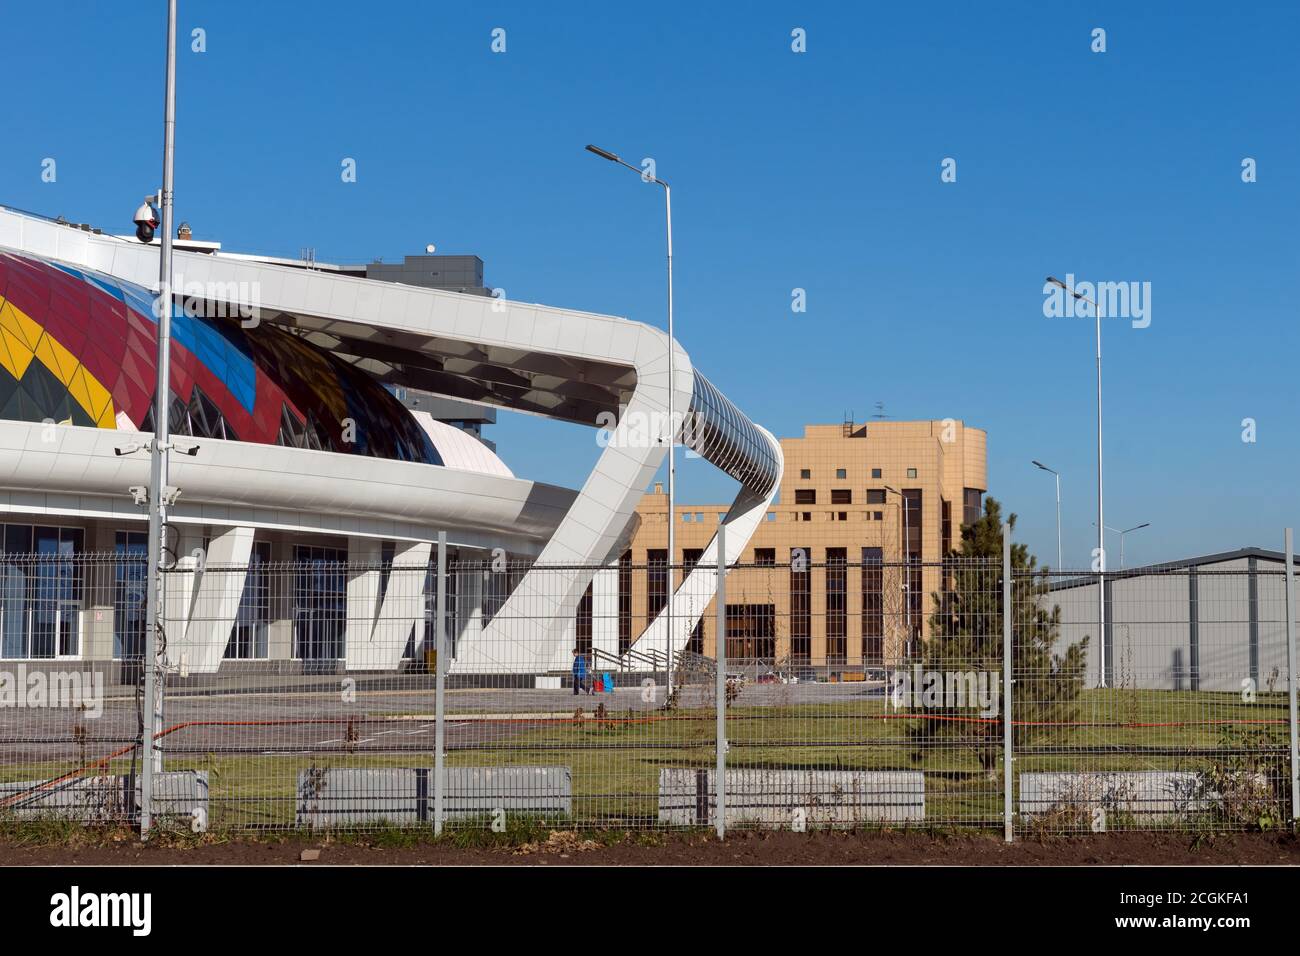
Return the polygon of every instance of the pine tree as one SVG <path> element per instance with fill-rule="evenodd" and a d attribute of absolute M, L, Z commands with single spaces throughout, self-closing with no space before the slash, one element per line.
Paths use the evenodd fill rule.
<path fill-rule="evenodd" d="M 975 671 L 1000 676 L 1003 656 L 1002 513 L 1000 502 L 987 497 L 983 514 L 976 522 L 963 526 L 961 548 L 948 556 L 943 593 L 931 595 L 934 606 L 922 665 L 929 672 Z M 1059 605 L 1046 609 L 1044 598 L 1049 592 L 1049 578 L 1025 544 L 1011 544 L 1012 590 L 1013 692 L 1014 744 L 1020 746 L 1054 733 L 1050 725 L 1076 720 L 1079 694 L 1083 685 L 1087 637 L 1057 654 L 1061 620 Z M 1002 740 L 1001 706 L 1006 694 L 999 695 L 999 717 L 986 721 L 971 720 L 972 710 L 952 707 L 924 708 L 922 718 L 909 732 L 917 745 L 945 740 L 974 747 L 986 772 L 995 768 Z M 1014 530 L 1016 515 L 1007 517 L 1008 528 Z M 924 749 L 919 745 L 913 759 L 920 759 Z"/>

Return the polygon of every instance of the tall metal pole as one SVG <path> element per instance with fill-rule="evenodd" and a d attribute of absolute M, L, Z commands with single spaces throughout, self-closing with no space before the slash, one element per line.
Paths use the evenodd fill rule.
<path fill-rule="evenodd" d="M 668 598 L 665 614 L 666 632 L 666 689 L 668 694 L 672 693 L 673 627 L 673 609 L 676 590 L 674 576 L 675 554 L 675 446 L 678 430 L 675 420 L 675 349 L 673 303 L 671 191 L 668 183 L 622 160 L 618 155 L 588 143 L 586 150 L 602 158 L 615 163 L 638 174 L 644 182 L 652 182 L 663 187 L 665 195 L 667 246 L 667 329 L 669 341 L 669 390 L 667 404 L 669 424 L 668 473 L 668 519 L 667 560 Z"/>
<path fill-rule="evenodd" d="M 669 564 L 668 568 L 669 590 L 666 624 L 666 657 L 667 679 L 666 694 L 672 695 L 673 678 L 672 669 L 674 636 L 673 632 L 675 595 L 676 591 L 673 567 L 675 560 L 675 446 L 677 438 L 677 429 L 674 416 L 675 370 L 675 351 L 673 299 L 671 193 L 668 184 L 660 181 L 665 195 L 667 246 L 667 329 L 669 341 L 669 372 L 668 413 L 670 432 L 670 439 L 668 451 L 668 502 L 669 520 L 667 545 Z"/>
<path fill-rule="evenodd" d="M 442 834 L 445 811 L 445 705 L 447 578 L 447 536 L 445 531 L 439 531 L 437 541 L 437 554 L 435 624 L 436 653 L 435 658 L 435 757 L 434 780 L 434 835 Z"/>
<path fill-rule="evenodd" d="M 1106 571 L 1106 559 L 1104 543 L 1104 496 L 1103 473 L 1102 371 L 1101 330 L 1102 311 L 1099 294 L 1097 302 L 1093 302 L 1096 322 L 1097 428 L 1097 512 L 1099 567 L 1098 587 L 1099 647 L 1099 687 L 1107 687 L 1106 670 L 1106 636 L 1104 575 Z"/>
<path fill-rule="evenodd" d="M 1293 828 L 1300 817 L 1300 739 L 1297 723 L 1297 682 L 1296 623 L 1297 610 L 1294 579 L 1294 552 L 1293 529 L 1287 528 L 1284 532 L 1285 578 L 1285 602 L 1288 673 L 1291 800 Z"/>
<path fill-rule="evenodd" d="M 719 839 L 725 838 L 725 775 L 727 746 L 726 733 L 726 665 L 727 661 L 726 642 L 727 638 L 725 578 L 727 566 L 725 543 L 725 522 L 719 528 L 717 539 L 717 564 L 716 613 L 715 686 L 716 708 L 715 750 L 716 832 Z"/>
<path fill-rule="evenodd" d="M 1056 485 L 1056 512 L 1058 561 L 1056 570 L 1060 572 L 1063 566 L 1062 559 L 1061 513 L 1060 482 L 1060 477 L 1059 473 L 1055 475 Z"/>
<path fill-rule="evenodd" d="M 166 552 L 169 417 L 170 326 L 173 298 L 172 294 L 173 214 L 177 0 L 168 0 L 164 127 L 163 179 L 160 198 L 162 230 L 158 297 L 156 301 L 157 329 L 156 386 L 154 405 L 154 437 L 151 445 L 150 498 L 145 640 L 143 668 L 144 715 L 142 737 L 140 830 L 142 839 L 147 839 L 152 822 L 154 773 L 161 771 L 161 754 L 154 744 L 159 728 L 162 703 L 159 628 L 164 615 L 165 596 L 161 571 Z"/>
<path fill-rule="evenodd" d="M 1003 664 L 1002 668 L 1003 682 L 1003 798 L 1004 842 L 1012 842 L 1014 836 L 1013 817 L 1013 735 L 1012 712 L 1013 658 L 1012 616 L 1011 529 L 1005 522 L 1001 527 L 1003 545 L 1002 568 Z"/>

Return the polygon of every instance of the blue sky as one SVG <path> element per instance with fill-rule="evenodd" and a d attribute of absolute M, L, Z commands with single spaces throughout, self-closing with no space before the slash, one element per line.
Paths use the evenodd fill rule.
<path fill-rule="evenodd" d="M 593 141 L 636 161 L 649 155 L 674 189 L 677 335 L 699 366 L 745 411 L 779 435 L 798 435 L 804 423 L 868 418 L 879 400 L 893 418 L 955 417 L 989 430 L 989 490 L 1020 515 L 1019 535 L 1044 559 L 1056 551 L 1052 480 L 1028 463 L 1038 457 L 1063 472 L 1066 564 L 1087 562 L 1095 510 L 1093 321 L 1043 316 L 1043 276 L 1152 283 L 1150 327 L 1108 320 L 1104 335 L 1107 524 L 1153 523 L 1125 544 L 1129 565 L 1248 545 L 1279 547 L 1283 525 L 1300 523 L 1297 291 L 1300 149 L 1296 3 L 1156 3 L 722 4 L 266 3 L 181 0 L 181 36 L 206 29 L 207 53 L 180 47 L 177 214 L 230 249 L 293 256 L 309 245 L 323 261 L 393 261 L 435 242 L 442 253 L 477 253 L 507 297 L 663 322 L 662 199 L 657 189 L 581 150 Z M 129 232 L 131 211 L 160 179 L 163 2 L 67 1 L 9 6 L 0 202 Z M 599 454 L 591 430 L 505 416 L 493 435 L 517 473 L 564 484 L 577 484 Z M 679 467 L 681 501 L 728 501 L 733 487 L 710 466 L 694 460 Z M 1258 182 L 1241 182 L 1242 158 L 1257 160 Z M 807 289 L 807 312 L 791 313 L 793 288 Z M 790 51 L 793 28 L 807 30 L 807 53 Z M 357 160 L 357 183 L 341 182 L 343 158 Z M 57 159 L 57 182 L 41 182 L 43 158 Z M 957 160 L 957 182 L 940 182 L 940 163 Z M 491 52 L 491 30 L 506 30 L 506 53 Z M 1093 28 L 1106 29 L 1106 53 L 1091 52 Z M 1257 420 L 1257 442 L 1240 440 L 1245 417 Z"/>

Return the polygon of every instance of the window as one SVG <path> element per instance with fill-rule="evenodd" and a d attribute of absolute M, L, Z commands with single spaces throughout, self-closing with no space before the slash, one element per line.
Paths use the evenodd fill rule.
<path fill-rule="evenodd" d="M 882 479 L 882 469 L 878 468 L 872 468 L 871 471 L 871 477 L 874 479 Z"/>
<path fill-rule="evenodd" d="M 270 576 L 266 567 L 271 560 L 271 547 L 269 542 L 254 542 L 234 624 L 223 655 L 226 659 L 264 659 L 268 657 L 268 633 L 270 621 Z"/>
<path fill-rule="evenodd" d="M 82 604 L 82 569 L 76 556 L 81 552 L 84 536 L 82 529 L 47 526 L 9 525 L 3 527 L 3 554 L 0 558 L 0 658 L 43 659 L 80 656 L 80 615 Z"/>
<path fill-rule="evenodd" d="M 704 512 L 696 512 L 695 515 L 695 519 L 694 519 L 696 523 L 703 523 L 704 519 Z"/>
<path fill-rule="evenodd" d="M 118 531 L 115 536 L 114 589 L 114 658 L 133 663 L 133 673 L 123 675 L 123 683 L 133 683 L 138 677 L 140 664 L 143 658 L 147 600 L 148 532 Z"/>
<path fill-rule="evenodd" d="M 800 512 L 801 520 L 805 522 L 811 522 L 811 512 Z"/>
<path fill-rule="evenodd" d="M 790 655 L 791 659 L 806 662 L 811 658 L 811 574 L 808 568 L 808 558 L 810 551 L 806 548 L 791 549 L 791 567 L 789 587 L 790 593 L 790 630 L 791 640 Z"/>
<path fill-rule="evenodd" d="M 811 469 L 800 469 L 800 478 L 804 480 L 811 480 Z"/>
<path fill-rule="evenodd" d="M 884 616 L 883 611 L 883 550 L 879 548 L 862 548 L 862 605 L 863 649 L 864 663 L 881 664 L 883 655 Z"/>
<path fill-rule="evenodd" d="M 728 604 L 726 608 L 727 635 L 726 650 L 728 658 L 732 660 L 759 660 L 772 661 L 776 658 L 775 645 L 775 607 L 771 604 L 738 605 Z"/>
<path fill-rule="evenodd" d="M 756 548 L 754 551 L 754 562 L 756 566 L 775 567 L 775 548 Z"/>
<path fill-rule="evenodd" d="M 873 512 L 874 520 L 879 521 L 883 520 L 883 513 L 884 512 L 880 511 Z"/>
<path fill-rule="evenodd" d="M 917 469 L 913 467 L 907 469 L 906 477 L 910 479 L 913 479 L 917 478 Z"/>
<path fill-rule="evenodd" d="M 667 603 L 668 583 L 667 549 L 648 549 L 647 554 L 647 598 L 646 613 L 647 621 L 653 621 Z"/>
<path fill-rule="evenodd" d="M 846 469 L 840 468 L 836 470 L 836 479 L 844 479 L 847 477 L 847 473 Z"/>
<path fill-rule="evenodd" d="M 346 656 L 346 550 L 324 547 L 295 546 L 294 551 L 295 568 L 292 612 L 294 631 L 293 657 L 304 661 L 304 670 L 312 670 L 311 662 L 318 662 L 321 669 L 331 669 L 336 661 Z"/>
<path fill-rule="evenodd" d="M 816 493 L 814 489 L 796 489 L 795 494 L 795 504 L 800 505 L 807 505 L 816 504 Z"/>
<path fill-rule="evenodd" d="M 842 522 L 847 520 L 847 512 L 841 511 L 836 513 L 837 515 L 837 520 Z"/>
<path fill-rule="evenodd" d="M 831 504 L 843 504 L 845 505 L 852 504 L 852 493 L 851 489 L 833 489 L 831 492 Z"/>
<path fill-rule="evenodd" d="M 843 548 L 831 548 L 826 550 L 826 594 L 825 599 L 826 655 L 830 660 L 843 662 L 847 655 L 847 607 L 846 603 L 847 563 L 847 551 Z"/>
<path fill-rule="evenodd" d="M 965 488 L 963 492 L 963 510 L 962 521 L 963 525 L 973 524 L 979 521 L 982 510 L 982 493 L 979 489 Z"/>
<path fill-rule="evenodd" d="M 681 518 L 682 522 L 687 523 L 692 522 L 692 513 L 686 512 L 687 513 L 682 513 Z"/>
<path fill-rule="evenodd" d="M 771 522 L 776 520 L 776 512 L 767 512 L 765 517 L 767 522 Z"/>
<path fill-rule="evenodd" d="M 883 489 L 868 489 L 866 492 L 866 504 L 884 504 L 886 501 L 886 491 Z"/>

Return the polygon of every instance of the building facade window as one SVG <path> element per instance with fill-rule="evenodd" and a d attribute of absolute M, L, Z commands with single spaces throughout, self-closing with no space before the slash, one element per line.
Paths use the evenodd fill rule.
<path fill-rule="evenodd" d="M 847 473 L 846 469 L 840 468 L 836 470 L 836 479 L 844 479 L 847 477 Z"/>
<path fill-rule="evenodd" d="M 800 469 L 800 478 L 804 480 L 811 480 L 811 469 Z"/>
<path fill-rule="evenodd" d="M 963 492 L 963 510 L 962 521 L 963 525 L 970 525 L 979 521 L 982 511 L 982 493 L 979 489 L 965 488 Z"/>
<path fill-rule="evenodd" d="M 791 644 L 790 655 L 792 660 L 805 663 L 811 659 L 811 572 L 809 568 L 810 550 L 806 548 L 795 548 L 791 550 L 790 593 L 790 636 Z"/>
<path fill-rule="evenodd" d="M 832 489 L 831 494 L 831 504 L 841 504 L 845 505 L 852 504 L 852 493 L 851 489 Z"/>
<path fill-rule="evenodd" d="M 3 553 L 0 560 L 0 657 L 21 659 L 74 658 L 81 654 L 80 623 L 83 598 L 82 566 L 76 556 L 82 551 L 84 536 L 82 529 L 47 526 L 5 525 L 3 529 Z"/>
<path fill-rule="evenodd" d="M 886 501 L 886 491 L 883 489 L 868 489 L 866 492 L 866 504 L 884 504 Z"/>
<path fill-rule="evenodd" d="M 882 469 L 878 468 L 874 468 L 870 470 L 872 479 L 882 479 Z"/>
<path fill-rule="evenodd" d="M 795 505 L 809 505 L 816 504 L 816 493 L 815 489 L 795 489 Z"/>
<path fill-rule="evenodd" d="M 847 568 L 847 550 L 843 548 L 829 548 L 826 552 L 826 596 L 825 600 L 826 636 L 826 654 L 830 663 L 843 663 L 847 656 L 847 606 L 846 602 Z"/>
<path fill-rule="evenodd" d="M 755 565 L 765 567 L 774 567 L 776 562 L 775 557 L 776 552 L 774 548 L 756 548 L 754 552 L 754 561 Z"/>
<path fill-rule="evenodd" d="M 751 604 L 739 605 L 727 604 L 726 609 L 727 633 L 726 650 L 729 661 L 752 660 L 775 661 L 775 607 L 771 604 Z"/>
<path fill-rule="evenodd" d="M 647 554 L 647 593 L 646 616 L 648 624 L 654 620 L 667 603 L 668 583 L 667 549 L 648 549 Z"/>
<path fill-rule="evenodd" d="M 618 565 L 618 635 L 620 656 L 626 653 L 632 642 L 632 552 L 628 550 L 621 555 Z"/>
<path fill-rule="evenodd" d="M 270 621 L 270 575 L 267 567 L 271 558 L 271 547 L 269 542 L 254 542 L 234 624 L 223 655 L 227 659 L 264 659 L 269 656 L 268 639 Z"/>
<path fill-rule="evenodd" d="M 864 664 L 883 665 L 884 610 L 883 591 L 883 549 L 876 547 L 862 548 L 862 619 Z"/>
<path fill-rule="evenodd" d="M 295 571 L 292 610 L 294 641 L 293 657 L 306 662 L 333 662 L 346 657 L 346 627 L 347 551 L 342 549 L 310 546 L 294 546 Z"/>
<path fill-rule="evenodd" d="M 918 477 L 918 472 L 916 468 L 912 467 L 907 469 L 906 476 L 910 479 L 914 479 Z"/>
<path fill-rule="evenodd" d="M 142 531 L 118 531 L 115 536 L 114 587 L 114 658 L 137 665 L 143 660 L 147 597 L 147 574 L 148 534 Z"/>

